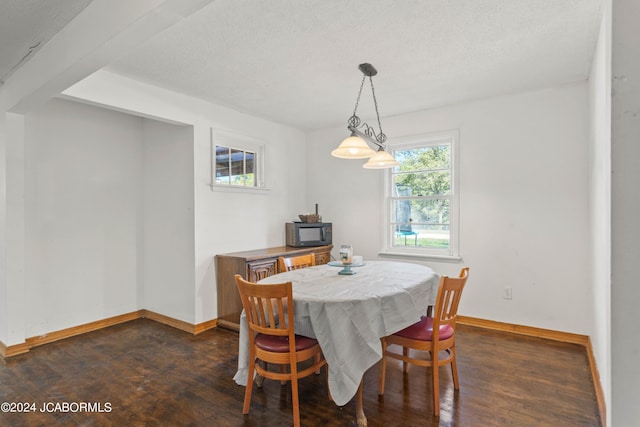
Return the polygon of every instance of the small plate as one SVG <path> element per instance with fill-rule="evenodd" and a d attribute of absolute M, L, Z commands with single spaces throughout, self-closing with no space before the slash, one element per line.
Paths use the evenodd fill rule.
<path fill-rule="evenodd" d="M 361 267 L 366 265 L 365 261 L 357 264 L 353 263 L 348 264 L 344 264 L 340 261 L 331 261 L 327 264 L 330 266 L 335 267 Z"/>

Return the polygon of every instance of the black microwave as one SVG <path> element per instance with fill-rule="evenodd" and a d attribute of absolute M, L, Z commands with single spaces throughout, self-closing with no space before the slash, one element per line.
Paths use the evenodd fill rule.
<path fill-rule="evenodd" d="M 286 223 L 286 245 L 294 247 L 306 247 L 323 246 L 332 244 L 332 223 L 313 223 L 293 222 L 291 223 Z"/>

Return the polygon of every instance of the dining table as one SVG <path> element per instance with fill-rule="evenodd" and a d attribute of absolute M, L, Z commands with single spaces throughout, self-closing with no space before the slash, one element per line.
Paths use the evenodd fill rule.
<path fill-rule="evenodd" d="M 329 391 L 336 405 L 343 406 L 356 396 L 356 413 L 358 425 L 366 426 L 367 422 L 362 403 L 362 380 L 365 372 L 383 358 L 380 338 L 390 335 L 418 321 L 435 302 L 440 277 L 430 268 L 421 264 L 397 261 L 367 261 L 357 264 L 353 264 L 346 269 L 338 262 L 279 273 L 257 282 L 264 285 L 291 282 L 293 293 L 295 333 L 317 339 L 327 362 Z M 248 377 L 249 342 L 247 322 L 243 312 L 240 319 L 238 369 L 234 377 L 237 384 L 246 386 Z"/>

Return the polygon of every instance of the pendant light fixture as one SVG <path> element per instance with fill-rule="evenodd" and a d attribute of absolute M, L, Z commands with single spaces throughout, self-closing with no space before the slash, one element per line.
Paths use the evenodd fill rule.
<path fill-rule="evenodd" d="M 353 113 L 348 122 L 348 128 L 352 134 L 344 140 L 331 154 L 335 157 L 347 159 L 358 159 L 369 158 L 368 162 L 363 165 L 364 168 L 373 169 L 391 168 L 400 164 L 389 154 L 385 150 L 386 135 L 382 132 L 381 125 L 372 77 L 377 74 L 377 70 L 369 63 L 364 63 L 359 65 L 359 69 L 363 73 L 363 77 Z M 365 80 L 369 76 L 379 130 L 377 134 L 373 128 L 366 123 L 362 122 L 356 114 Z M 370 148 L 369 144 L 373 144 L 378 149 L 376 151 Z"/>

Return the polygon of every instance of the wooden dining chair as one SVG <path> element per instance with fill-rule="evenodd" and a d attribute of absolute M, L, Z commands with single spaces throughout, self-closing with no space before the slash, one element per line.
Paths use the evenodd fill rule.
<path fill-rule="evenodd" d="M 300 426 L 298 387 L 298 379 L 317 373 L 326 363 L 317 340 L 295 334 L 292 289 L 291 282 L 265 285 L 248 282 L 239 275 L 235 275 L 235 278 L 249 327 L 249 357 L 248 376 L 244 399 L 243 414 L 249 413 L 253 383 L 254 371 L 263 378 L 291 382 L 294 426 Z M 311 360 L 310 365 L 299 371 L 297 363 Z M 272 364 L 289 369 L 280 369 L 276 372 L 268 369 Z M 257 362 L 264 362 L 264 367 Z"/>
<path fill-rule="evenodd" d="M 457 312 L 461 296 L 469 274 L 469 267 L 464 267 L 461 271 L 458 278 L 451 278 L 443 275 L 440 280 L 433 316 L 422 316 L 420 321 L 394 334 L 381 339 L 383 355 L 379 381 L 379 396 L 384 394 L 387 357 L 403 361 L 403 372 L 407 374 L 409 364 L 431 367 L 434 411 L 434 416 L 439 416 L 440 409 L 439 388 L 439 367 L 450 363 L 455 390 L 459 389 L 455 347 L 455 330 L 457 318 Z M 430 353 L 429 359 L 411 357 L 411 349 Z M 403 354 L 396 353 L 387 349 L 392 343 L 402 347 Z M 446 352 L 446 356 L 442 359 L 440 352 Z"/>
<path fill-rule="evenodd" d="M 312 253 L 309 254 L 286 258 L 281 256 L 278 259 L 279 268 L 279 272 L 284 272 L 296 269 L 304 268 L 312 266 L 315 266 L 315 255 Z"/>

